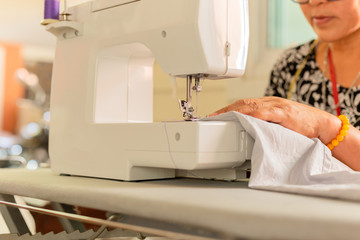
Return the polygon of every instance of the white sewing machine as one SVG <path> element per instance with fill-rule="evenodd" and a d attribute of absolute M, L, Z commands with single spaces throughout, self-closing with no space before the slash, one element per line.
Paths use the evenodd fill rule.
<path fill-rule="evenodd" d="M 198 84 L 200 78 L 217 79 L 241 76 L 244 72 L 247 55 L 248 41 L 248 0 L 92 0 L 68 9 L 71 21 L 59 21 L 45 27 L 57 37 L 56 52 L 53 71 L 51 98 L 50 156 L 52 170 L 58 173 L 126 180 L 137 180 L 175 177 L 177 169 L 179 174 L 188 175 L 190 170 L 201 171 L 192 173 L 194 176 L 205 171 L 206 177 L 217 177 L 215 172 L 233 168 L 242 164 L 246 159 L 250 159 L 252 140 L 237 122 L 190 121 L 176 122 L 153 122 L 153 66 L 155 58 L 163 70 L 171 76 L 187 78 L 187 99 L 180 102 L 181 109 L 186 120 L 195 120 L 191 103 L 191 90 L 199 91 Z"/>

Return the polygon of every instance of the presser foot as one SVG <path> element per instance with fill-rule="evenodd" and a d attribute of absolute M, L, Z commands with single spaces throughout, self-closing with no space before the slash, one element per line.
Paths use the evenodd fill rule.
<path fill-rule="evenodd" d="M 191 105 L 191 103 L 187 102 L 188 101 L 178 99 L 180 109 L 183 114 L 183 116 L 185 121 L 195 121 L 199 119 L 197 116 L 194 116 L 194 109 Z"/>

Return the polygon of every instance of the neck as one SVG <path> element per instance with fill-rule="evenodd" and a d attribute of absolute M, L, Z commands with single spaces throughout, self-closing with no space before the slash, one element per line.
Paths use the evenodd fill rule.
<path fill-rule="evenodd" d="M 359 45 L 360 39 L 360 30 L 351 34 L 344 38 L 341 38 L 341 39 L 329 42 L 324 42 L 330 47 L 333 52 L 336 52 L 341 53 L 354 55 L 355 53 L 356 55 L 360 54 L 360 43 Z"/>
<path fill-rule="evenodd" d="M 331 50 L 333 63 L 336 74 L 337 83 L 345 87 L 351 87 L 354 83 L 354 79 L 358 77 L 360 62 L 359 63 L 360 55 L 360 32 L 346 37 L 339 40 L 329 42 L 321 41 L 317 48 L 316 60 L 320 68 L 328 79 L 331 79 L 329 68 L 328 64 L 325 64 L 327 61 L 326 53 L 329 47 Z M 355 85 L 359 85 L 360 81 L 356 80 Z"/>

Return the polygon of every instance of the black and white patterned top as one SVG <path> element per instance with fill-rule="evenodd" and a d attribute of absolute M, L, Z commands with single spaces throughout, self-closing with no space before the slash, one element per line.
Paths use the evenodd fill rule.
<path fill-rule="evenodd" d="M 315 50 L 309 53 L 313 41 L 311 41 L 294 48 L 287 50 L 284 53 L 276 63 L 271 71 L 270 83 L 266 90 L 265 95 L 270 96 L 287 97 L 291 82 L 297 70 L 300 66 L 307 54 L 309 54 L 307 62 L 297 80 L 296 85 L 292 91 L 291 100 L 310 105 L 333 114 L 337 116 L 332 90 L 332 83 L 323 73 L 316 62 L 315 54 Z M 350 123 L 357 128 L 360 129 L 360 86 L 356 86 L 349 89 L 341 86 L 337 84 L 338 95 L 339 97 L 341 114 L 346 115 L 349 119 Z"/>

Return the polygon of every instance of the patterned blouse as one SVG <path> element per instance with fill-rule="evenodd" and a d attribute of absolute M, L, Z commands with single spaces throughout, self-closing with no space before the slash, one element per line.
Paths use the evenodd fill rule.
<path fill-rule="evenodd" d="M 337 116 L 332 90 L 332 83 L 322 72 L 316 62 L 315 55 L 315 50 L 309 53 L 313 40 L 311 41 L 286 51 L 284 53 L 276 63 L 271 72 L 270 83 L 266 90 L 265 95 L 268 96 L 276 96 L 286 98 L 289 90 L 292 79 L 304 59 L 308 54 L 308 59 L 304 67 L 297 80 L 296 85 L 293 89 L 291 96 L 291 100 L 310 105 L 333 114 Z M 343 87 L 338 84 L 337 85 L 341 114 L 346 115 L 349 119 L 350 123 L 358 129 L 360 129 L 360 85 L 351 88 L 351 89 Z"/>

